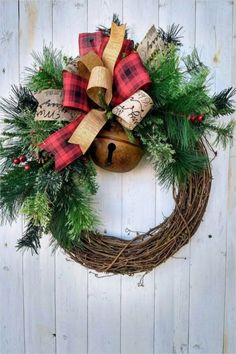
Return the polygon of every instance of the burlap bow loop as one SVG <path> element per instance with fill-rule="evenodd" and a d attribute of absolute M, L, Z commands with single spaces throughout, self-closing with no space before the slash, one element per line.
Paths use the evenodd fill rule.
<path fill-rule="evenodd" d="M 102 107 L 101 101 L 99 97 L 99 93 L 101 92 L 101 88 L 105 90 L 105 100 L 107 105 L 109 104 L 112 98 L 112 75 L 109 70 L 109 69 L 105 67 L 102 61 L 97 54 L 93 52 L 89 52 L 89 53 L 82 57 L 78 62 L 78 72 L 79 76 L 87 80 L 88 82 L 87 89 L 86 89 L 88 97 L 93 101 L 99 106 Z"/>

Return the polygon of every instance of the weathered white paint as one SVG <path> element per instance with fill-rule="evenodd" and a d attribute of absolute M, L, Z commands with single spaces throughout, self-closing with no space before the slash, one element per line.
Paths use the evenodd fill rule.
<path fill-rule="evenodd" d="M 131 278 L 118 276 L 98 278 L 91 272 L 72 262 L 60 250 L 52 255 L 48 245 L 49 240 L 45 236 L 39 256 L 33 256 L 29 253 L 15 253 L 15 243 L 22 233 L 21 219 L 14 225 L 1 228 L 0 249 L 0 354 L 25 353 L 96 354 L 203 353 L 207 354 L 236 353 L 236 296 L 235 235 L 236 191 L 235 187 L 236 169 L 235 143 L 230 152 L 231 158 L 228 165 L 229 151 L 218 150 L 218 157 L 213 164 L 214 181 L 208 208 L 202 224 L 190 244 L 186 246 L 172 258 L 142 279 L 140 274 Z M 117 13 L 128 25 L 135 40 L 139 41 L 151 24 L 166 26 L 174 22 L 184 26 L 184 52 L 189 52 L 195 43 L 200 50 L 202 59 L 214 70 L 213 90 L 218 90 L 231 84 L 236 65 L 235 57 L 236 11 L 232 1 L 223 0 L 61 0 L 0 0 L 0 94 L 7 96 L 11 83 L 17 83 L 25 66 L 31 64 L 30 53 L 33 49 L 40 50 L 43 43 L 53 42 L 54 47 L 61 48 L 69 55 L 77 55 L 77 33 L 85 31 L 94 31 L 98 24 L 109 25 L 113 12 Z M 110 174 L 98 168 L 99 191 L 95 203 L 102 220 L 101 231 L 131 239 L 135 233 L 157 224 L 172 211 L 173 203 L 170 192 L 164 192 L 155 181 L 154 174 L 149 164 L 144 159 L 136 169 L 126 174 Z"/>

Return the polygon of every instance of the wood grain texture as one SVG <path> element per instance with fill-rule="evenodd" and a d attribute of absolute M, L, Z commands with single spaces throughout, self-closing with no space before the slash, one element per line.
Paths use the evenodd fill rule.
<path fill-rule="evenodd" d="M 235 260 L 236 250 L 236 218 L 235 220 L 236 212 L 236 137 L 236 133 L 235 131 L 232 147 L 230 151 L 230 157 L 228 179 L 228 204 L 227 227 L 227 238 L 226 261 L 226 282 L 225 305 L 224 334 L 224 339 L 223 343 L 224 353 L 236 353 L 236 282 L 236 264 Z M 233 11 L 233 25 L 232 68 L 232 85 L 236 88 L 236 7 L 234 2 Z"/>
<path fill-rule="evenodd" d="M 203 354 L 236 353 L 236 309 L 235 305 L 236 291 L 235 254 L 236 250 L 235 235 L 236 192 L 235 188 L 236 172 L 236 142 L 230 152 L 231 158 L 229 163 L 229 150 L 218 150 L 218 156 L 213 165 L 214 180 L 208 208 L 202 224 L 190 244 L 181 249 L 174 257 L 143 278 L 140 274 L 133 277 L 124 276 L 100 277 L 67 259 L 63 252 L 58 251 L 53 256 L 48 245 L 49 239 L 44 237 L 39 255 L 32 257 L 30 253 L 17 253 L 14 246 L 22 231 L 21 220 L 11 226 L 1 227 L 0 248 L 0 354 L 38 353 L 83 354 L 122 354 L 177 353 Z M 223 0 L 18 0 L 0 0 L 0 95 L 7 96 L 12 83 L 18 83 L 19 74 L 23 78 L 23 69 L 32 62 L 30 55 L 31 50 L 42 50 L 42 45 L 52 43 L 55 48 L 62 48 L 68 56 L 78 55 L 78 33 L 88 31 L 93 32 L 99 24 L 109 25 L 114 12 L 128 25 L 130 36 L 139 42 L 152 24 L 165 27 L 174 22 L 184 26 L 183 53 L 189 53 L 195 44 L 199 48 L 201 57 L 213 70 L 213 91 L 222 89 L 233 81 L 235 86 L 236 7 L 233 1 Z M 162 221 L 164 216 L 168 216 L 173 208 L 171 191 L 165 192 L 155 180 L 153 169 L 144 158 L 137 168 L 126 174 L 110 173 L 97 168 L 99 190 L 94 202 L 102 221 L 101 231 L 128 239 Z"/>
<path fill-rule="evenodd" d="M 56 349 L 55 342 L 55 284 L 54 257 L 49 246 L 49 237 L 43 237 L 40 252 L 38 256 L 34 256 L 29 252 L 25 252 L 23 261 L 24 281 L 24 286 L 25 336 L 25 347 L 26 353 L 34 353 L 37 347 L 37 353 L 55 353 Z M 43 44 L 49 45 L 52 40 L 52 1 L 48 1 L 42 2 L 38 0 L 27 1 L 19 1 L 19 28 L 20 32 L 19 43 L 19 64 L 21 77 L 23 80 L 23 74 L 25 66 L 32 65 L 32 59 L 31 54 L 33 50 L 41 52 Z"/>
<path fill-rule="evenodd" d="M 214 178 L 208 206 L 204 220 L 191 244 L 190 292 L 189 350 L 192 353 L 221 353 L 223 346 L 223 331 L 225 296 L 225 268 L 226 246 L 227 204 L 227 175 L 229 150 L 223 151 L 219 147 L 217 159 L 213 162 L 212 171 Z M 229 86 L 231 79 L 230 65 L 231 61 L 232 21 L 232 3 L 224 1 L 199 1 L 196 5 L 196 45 L 200 50 L 201 56 L 204 62 L 213 69 L 214 76 L 212 80 L 213 86 L 211 91 L 220 90 L 225 86 Z"/>
<path fill-rule="evenodd" d="M 22 223 L 20 218 L 11 225 L 2 226 L 0 229 L 0 353 L 8 354 L 13 353 L 24 353 L 25 349 L 24 330 L 24 302 L 22 256 L 22 252 L 16 252 L 15 246 L 17 239 L 21 237 L 22 231 Z M 18 2 L 14 0 L 5 0 L 0 2 L 0 96 L 7 97 L 10 91 L 11 83 L 19 83 L 19 69 L 18 64 L 19 60 L 18 53 L 19 38 L 18 25 Z M 3 130 L 1 125 L 0 130 Z"/>

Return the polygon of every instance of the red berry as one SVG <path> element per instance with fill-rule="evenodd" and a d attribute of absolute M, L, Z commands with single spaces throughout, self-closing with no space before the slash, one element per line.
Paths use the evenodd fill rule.
<path fill-rule="evenodd" d="M 197 121 L 200 122 L 202 122 L 204 117 L 203 115 L 198 115 L 197 117 Z"/>
<path fill-rule="evenodd" d="M 19 158 L 15 158 L 13 161 L 14 164 L 17 165 L 20 163 L 20 159 Z"/>
<path fill-rule="evenodd" d="M 26 164 L 24 167 L 25 171 L 29 171 L 31 168 L 29 164 Z"/>
<path fill-rule="evenodd" d="M 196 116 L 194 115 L 193 114 L 190 118 L 191 122 L 194 123 L 196 119 Z"/>
<path fill-rule="evenodd" d="M 21 163 L 22 162 L 26 162 L 27 161 L 27 157 L 24 155 L 22 155 L 19 157 Z"/>

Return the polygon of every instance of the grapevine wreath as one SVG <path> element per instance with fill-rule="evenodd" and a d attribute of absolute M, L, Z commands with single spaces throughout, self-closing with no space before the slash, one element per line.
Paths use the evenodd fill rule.
<path fill-rule="evenodd" d="M 213 95 L 209 94 L 209 70 L 201 61 L 195 48 L 190 55 L 183 57 L 180 51 L 181 42 L 180 27 L 173 25 L 166 31 L 152 26 L 140 44 L 135 45 L 128 37 L 126 26 L 121 24 L 115 15 L 111 28 L 99 27 L 95 33 L 83 33 L 79 35 L 80 57 L 70 58 L 63 55 L 61 51 L 45 46 L 41 54 L 33 52 L 34 65 L 26 69 L 25 86 L 13 86 L 10 99 L 2 99 L 0 105 L 3 116 L 4 128 L 1 139 L 1 187 L 0 206 L 3 221 L 14 221 L 19 213 L 23 214 L 27 223 L 22 237 L 17 244 L 18 248 L 30 248 L 37 253 L 39 248 L 42 234 L 50 234 L 54 242 L 65 250 L 73 260 L 96 271 L 126 274 L 149 271 L 164 261 L 187 243 L 200 224 L 206 207 L 211 186 L 211 170 L 207 149 L 214 153 L 213 145 L 222 144 L 224 148 L 231 139 L 234 126 L 233 120 L 220 124 L 220 118 L 234 112 L 232 97 L 235 93 L 235 89 L 229 88 Z M 159 182 L 167 188 L 172 188 L 175 205 L 174 212 L 159 225 L 129 240 L 100 234 L 96 229 L 99 222 L 93 207 L 93 196 L 97 190 L 95 164 L 111 172 L 127 172 L 136 166 L 144 154 L 153 165 Z M 211 146 L 207 137 L 212 133 L 213 137 Z"/>

